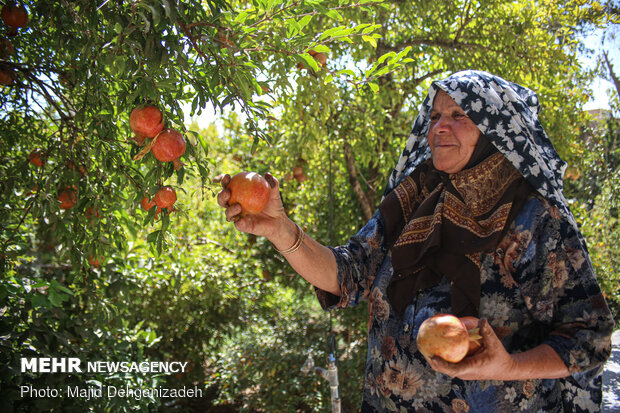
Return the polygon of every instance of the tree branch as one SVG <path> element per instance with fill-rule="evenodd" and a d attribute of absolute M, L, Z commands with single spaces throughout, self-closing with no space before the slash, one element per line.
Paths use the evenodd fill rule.
<path fill-rule="evenodd" d="M 21 217 L 20 221 L 12 231 L 12 233 L 8 239 L 7 239 L 2 247 L 2 251 L 3 255 L 4 253 L 17 233 L 19 229 L 24 222 L 34 204 L 34 200 L 31 200 L 30 203 L 26 209 L 25 213 Z"/>
<path fill-rule="evenodd" d="M 463 30 L 467 24 L 468 24 L 471 19 L 470 14 L 471 1 L 468 1 L 464 15 L 461 18 L 461 24 L 455 36 L 454 41 L 458 41 L 461 35 Z"/>
<path fill-rule="evenodd" d="M 608 56 L 606 52 L 603 52 L 604 59 L 608 68 L 609 72 L 610 75 L 613 81 L 619 98 L 620 98 L 620 78 L 617 77 L 614 71 L 610 61 L 609 62 Z"/>
<path fill-rule="evenodd" d="M 355 164 L 355 160 L 351 146 L 346 137 L 343 137 L 343 148 L 346 166 L 349 178 L 349 182 L 361 205 L 364 218 L 368 220 L 372 217 L 374 206 L 369 201 L 361 186 L 357 173 Z"/>

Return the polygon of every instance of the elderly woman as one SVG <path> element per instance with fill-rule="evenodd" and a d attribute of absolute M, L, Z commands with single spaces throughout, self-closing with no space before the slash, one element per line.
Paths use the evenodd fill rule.
<path fill-rule="evenodd" d="M 399 162 L 390 176 L 384 198 L 370 221 L 344 246 L 329 249 L 313 240 L 286 216 L 280 199 L 277 179 L 267 175 L 273 190 L 266 211 L 241 218 L 239 205 L 228 205 L 227 176 L 217 200 L 239 230 L 267 237 L 298 273 L 315 286 L 323 308 L 351 306 L 366 298 L 370 307 L 369 334 L 362 412 L 448 411 L 465 412 L 593 412 L 601 410 L 601 367 L 609 355 L 613 319 L 596 281 L 584 241 L 562 193 L 562 177 L 565 168 L 537 119 L 538 101 L 533 91 L 484 72 L 464 71 L 432 84 Z M 437 358 L 425 359 L 415 346 L 419 324 L 436 313 L 479 316 L 483 348 L 459 363 L 449 363 Z"/>

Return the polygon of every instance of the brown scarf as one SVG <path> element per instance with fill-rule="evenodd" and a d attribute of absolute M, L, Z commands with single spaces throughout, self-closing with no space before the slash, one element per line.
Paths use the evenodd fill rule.
<path fill-rule="evenodd" d="M 378 207 L 384 220 L 387 246 L 391 248 L 393 273 L 387 292 L 392 306 L 399 314 L 411 303 L 418 291 L 435 286 L 445 275 L 451 282 L 452 313 L 458 316 L 478 315 L 480 298 L 480 270 L 482 253 L 496 247 L 532 190 L 523 177 L 504 156 L 493 148 L 492 154 L 476 165 L 454 174 L 447 174 L 436 170 L 430 159 L 419 166 L 392 191 L 386 196 Z"/>

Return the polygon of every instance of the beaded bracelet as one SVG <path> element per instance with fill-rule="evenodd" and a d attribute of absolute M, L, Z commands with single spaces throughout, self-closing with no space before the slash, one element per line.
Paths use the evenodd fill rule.
<path fill-rule="evenodd" d="M 289 254 L 290 254 L 297 251 L 301 246 L 303 242 L 304 235 L 304 231 L 299 226 L 296 222 L 295 224 L 299 231 L 299 233 L 295 242 L 291 248 L 284 250 L 279 250 L 277 247 L 276 250 L 280 253 L 284 255 Z"/>

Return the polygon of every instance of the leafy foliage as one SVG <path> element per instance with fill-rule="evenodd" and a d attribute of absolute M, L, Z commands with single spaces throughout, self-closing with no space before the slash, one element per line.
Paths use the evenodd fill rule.
<path fill-rule="evenodd" d="M 618 119 L 611 117 L 611 112 L 605 117 L 592 120 L 588 129 L 584 135 L 586 139 L 586 146 L 579 149 L 580 158 L 569 170 L 568 176 L 567 193 L 573 197 L 572 208 L 581 226 L 582 232 L 588 242 L 591 257 L 602 289 L 617 319 L 620 314 L 620 279 L 618 275 L 620 268 L 620 232 L 618 228 L 620 192 L 620 148 L 618 144 L 620 136 L 620 123 Z"/>

